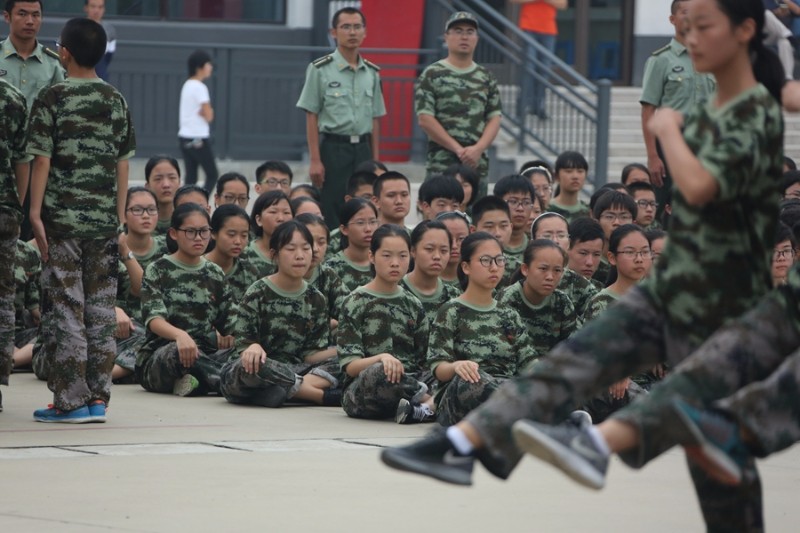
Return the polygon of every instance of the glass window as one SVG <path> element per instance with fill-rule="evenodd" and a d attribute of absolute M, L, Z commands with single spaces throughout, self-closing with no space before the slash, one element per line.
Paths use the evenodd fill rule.
<path fill-rule="evenodd" d="M 250 21 L 285 23 L 286 9 L 286 0 L 239 0 L 222 2 L 214 0 L 106 0 L 106 17 L 130 17 L 159 18 L 171 20 L 201 21 L 205 20 Z M 46 14 L 51 14 L 69 16 L 83 16 L 83 3 L 75 0 L 48 0 Z"/>

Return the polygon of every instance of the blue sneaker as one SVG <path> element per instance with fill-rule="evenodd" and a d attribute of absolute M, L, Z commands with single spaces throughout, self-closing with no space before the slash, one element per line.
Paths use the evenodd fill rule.
<path fill-rule="evenodd" d="M 102 423 L 106 422 L 106 417 L 107 407 L 105 403 L 101 400 L 94 400 L 88 404 L 88 408 L 91 420 L 90 422 Z"/>
<path fill-rule="evenodd" d="M 715 411 L 698 409 L 676 398 L 672 406 L 675 415 L 676 431 L 685 437 L 681 443 L 690 459 L 710 476 L 724 484 L 737 485 L 741 483 L 742 473 L 746 467 L 751 454 L 742 440 L 738 424 Z"/>
<path fill-rule="evenodd" d="M 34 420 L 38 422 L 53 423 L 66 423 L 79 424 L 92 422 L 88 406 L 85 406 L 69 411 L 62 411 L 56 408 L 51 404 L 47 408 L 34 411 Z"/>

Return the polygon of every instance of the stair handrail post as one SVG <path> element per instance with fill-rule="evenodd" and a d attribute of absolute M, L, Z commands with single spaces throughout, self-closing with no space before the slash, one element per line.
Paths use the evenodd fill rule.
<path fill-rule="evenodd" d="M 597 118 L 595 152 L 595 188 L 608 182 L 608 167 L 610 136 L 610 124 L 611 96 L 612 82 L 607 79 L 600 79 L 596 83 L 598 89 L 597 104 Z"/>

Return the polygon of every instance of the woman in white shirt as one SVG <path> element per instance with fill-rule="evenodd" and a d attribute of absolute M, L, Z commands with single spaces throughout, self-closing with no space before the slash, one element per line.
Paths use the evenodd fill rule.
<path fill-rule="evenodd" d="M 210 125 L 214 117 L 214 112 L 211 106 L 208 88 L 202 81 L 212 76 L 213 66 L 210 55 L 203 50 L 198 50 L 189 55 L 188 62 L 189 78 L 184 84 L 181 91 L 179 110 L 179 120 L 180 128 L 178 133 L 180 146 L 183 156 L 185 168 L 185 184 L 193 184 L 197 182 L 197 167 L 201 165 L 207 178 L 204 187 L 208 191 L 213 190 L 218 176 L 218 172 L 210 143 Z"/>

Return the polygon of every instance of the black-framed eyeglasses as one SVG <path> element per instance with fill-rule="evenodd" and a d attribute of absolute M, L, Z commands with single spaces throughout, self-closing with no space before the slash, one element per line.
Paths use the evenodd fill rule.
<path fill-rule="evenodd" d="M 211 228 L 205 227 L 203 228 L 178 228 L 177 231 L 184 232 L 187 238 L 194 240 L 199 237 L 204 240 L 209 238 L 211 234 Z"/>
<path fill-rule="evenodd" d="M 141 216 L 145 213 L 151 216 L 154 216 L 158 214 L 158 208 L 154 206 L 148 207 L 134 206 L 127 209 L 128 212 L 135 216 Z"/>
<path fill-rule="evenodd" d="M 500 254 L 502 255 L 493 256 L 485 255 L 478 258 L 480 264 L 486 268 L 489 268 L 493 263 L 500 267 L 504 267 L 507 263 L 507 256 Z"/>

